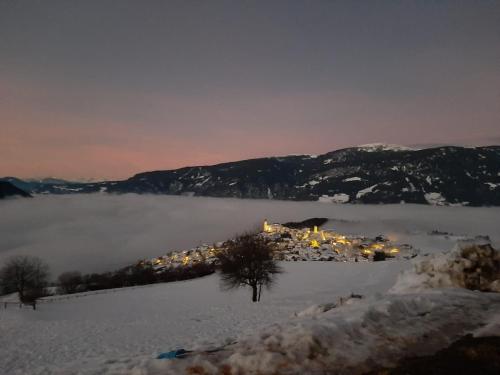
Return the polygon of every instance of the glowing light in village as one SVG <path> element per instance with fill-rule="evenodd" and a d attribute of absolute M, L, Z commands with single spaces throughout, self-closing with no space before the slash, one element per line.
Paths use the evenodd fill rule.
<path fill-rule="evenodd" d="M 263 221 L 261 235 L 276 243 L 279 259 L 284 260 L 332 260 L 341 261 L 370 260 L 377 252 L 382 252 L 389 258 L 401 255 L 401 249 L 385 238 L 370 239 L 362 236 L 349 236 L 338 233 L 332 230 L 321 229 L 316 226 L 309 228 L 290 228 L 279 224 L 269 223 L 267 219 Z M 181 251 L 174 251 L 164 256 L 152 259 L 148 263 L 158 269 L 169 267 L 188 266 L 200 262 L 215 263 L 217 250 L 224 248 L 225 244 L 221 242 L 213 245 L 201 245 L 193 249 Z"/>
<path fill-rule="evenodd" d="M 315 239 L 314 239 L 310 241 L 310 246 L 313 248 L 319 248 L 320 246 L 319 242 Z"/>

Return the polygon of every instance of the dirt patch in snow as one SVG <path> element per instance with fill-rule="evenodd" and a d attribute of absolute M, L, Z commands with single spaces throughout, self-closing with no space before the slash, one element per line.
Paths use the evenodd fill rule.
<path fill-rule="evenodd" d="M 446 348 L 433 355 L 423 357 L 407 358 L 399 362 L 398 366 L 394 368 L 387 368 L 381 369 L 367 373 L 366 375 L 445 375 L 470 374 L 495 375 L 500 374 L 500 336 L 474 338 L 470 335 L 467 335 Z"/>

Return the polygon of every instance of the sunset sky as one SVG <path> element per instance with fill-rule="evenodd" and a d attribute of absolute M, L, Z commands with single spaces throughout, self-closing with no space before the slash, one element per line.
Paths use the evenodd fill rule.
<path fill-rule="evenodd" d="M 215 163 L 254 157 L 305 153 L 316 154 L 354 145 L 377 142 L 411 145 L 453 144 L 500 144 L 500 1 L 342 1 L 326 0 L 278 1 L 210 0 L 148 1 L 66 0 L 26 1 L 0 0 L 0 176 L 114 179 L 129 177 L 136 172 Z"/>

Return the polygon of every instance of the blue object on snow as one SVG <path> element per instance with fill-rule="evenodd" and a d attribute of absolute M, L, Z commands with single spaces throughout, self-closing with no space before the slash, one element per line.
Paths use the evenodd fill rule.
<path fill-rule="evenodd" d="M 179 349 L 174 351 L 166 352 L 162 353 L 157 356 L 157 359 L 172 359 L 179 358 L 188 353 L 189 352 L 183 349 Z"/>

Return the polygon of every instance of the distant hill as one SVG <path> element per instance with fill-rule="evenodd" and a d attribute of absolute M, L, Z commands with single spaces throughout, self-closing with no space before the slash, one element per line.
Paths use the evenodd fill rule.
<path fill-rule="evenodd" d="M 56 185 L 72 185 L 73 182 L 60 179 L 51 178 L 35 179 L 27 179 L 25 180 L 14 177 L 1 177 L 0 181 L 4 181 L 9 182 L 20 189 L 29 192 L 36 192 L 43 191 L 45 186 L 49 186 L 50 187 Z"/>
<path fill-rule="evenodd" d="M 29 191 L 36 193 L 59 194 L 99 192 L 118 193 L 161 194 L 293 200 L 307 200 L 343 203 L 397 203 L 450 204 L 480 206 L 487 205 L 500 205 L 500 146 L 470 148 L 450 146 L 416 150 L 394 145 L 374 144 L 338 150 L 316 156 L 306 155 L 262 158 L 205 166 L 188 167 L 172 170 L 156 171 L 140 173 L 126 180 L 94 183 L 45 184 Z"/>
<path fill-rule="evenodd" d="M 31 197 L 31 195 L 24 191 L 25 190 L 20 189 L 9 182 L 4 181 L 0 181 L 0 199 L 3 199 L 9 197 L 13 197 L 17 196 L 24 197 Z"/>

